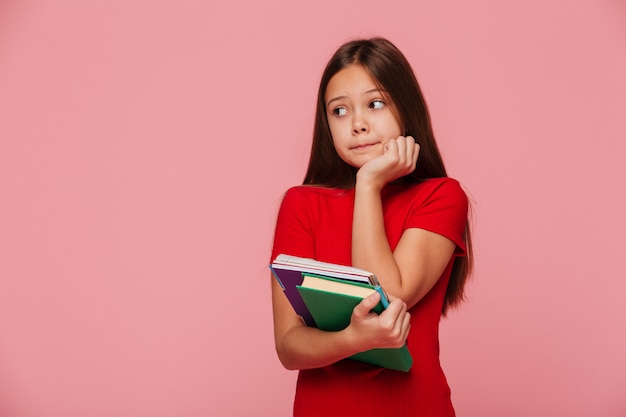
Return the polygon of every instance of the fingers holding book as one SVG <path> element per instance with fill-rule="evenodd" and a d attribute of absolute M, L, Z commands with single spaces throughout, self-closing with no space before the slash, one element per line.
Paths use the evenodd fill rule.
<path fill-rule="evenodd" d="M 400 298 L 390 297 L 389 306 L 380 315 L 370 311 L 376 306 L 380 299 L 380 295 L 376 293 L 365 298 L 354 308 L 349 326 L 346 330 L 354 332 L 354 337 L 357 343 L 365 350 L 377 348 L 398 348 L 404 346 L 410 327 L 410 313 L 408 313 L 406 304 Z"/>

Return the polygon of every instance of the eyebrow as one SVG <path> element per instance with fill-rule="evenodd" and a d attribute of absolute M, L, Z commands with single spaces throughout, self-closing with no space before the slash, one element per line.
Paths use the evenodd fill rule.
<path fill-rule="evenodd" d="M 328 107 L 334 101 L 335 101 L 348 98 L 347 96 L 337 96 L 339 97 L 335 97 L 329 100 L 326 105 Z M 378 88 L 373 88 L 362 93 L 362 95 L 365 95 L 370 94 L 376 92 L 380 92 L 384 91 Z"/>

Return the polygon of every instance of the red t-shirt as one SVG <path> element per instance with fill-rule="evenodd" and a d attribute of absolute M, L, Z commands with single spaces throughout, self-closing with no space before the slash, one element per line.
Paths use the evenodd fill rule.
<path fill-rule="evenodd" d="M 328 366 L 299 372 L 294 405 L 294 417 L 371 416 L 454 416 L 448 384 L 440 366 L 438 331 L 443 302 L 454 257 L 433 288 L 411 310 L 411 329 L 407 341 L 414 362 L 409 373 L 390 370 L 347 359 Z M 276 228 L 272 259 L 281 253 L 351 266 L 351 240 L 354 203 L 354 190 L 333 189 L 299 185 L 288 190 L 280 208 Z M 382 198 L 386 233 L 392 252 L 398 243 L 403 232 L 409 228 L 421 228 L 447 237 L 457 245 L 456 254 L 463 254 L 465 250 L 463 236 L 467 217 L 468 205 L 467 197 L 457 181 L 449 178 L 435 178 L 412 186 L 389 185 L 383 189 Z"/>

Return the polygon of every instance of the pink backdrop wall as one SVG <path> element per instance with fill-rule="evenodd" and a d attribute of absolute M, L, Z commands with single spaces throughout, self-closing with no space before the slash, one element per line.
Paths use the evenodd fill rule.
<path fill-rule="evenodd" d="M 618 417 L 626 415 L 626 262 L 623 250 L 626 168 L 626 3 L 617 0 L 500 2 L 376 1 L 319 1 L 303 7 L 298 2 L 126 1 L 6 1 L 0 2 L 0 417 L 289 416 L 296 374 L 282 369 L 273 352 L 267 265 L 276 211 L 284 189 L 301 181 L 308 155 L 316 86 L 325 61 L 340 43 L 355 36 L 385 35 L 397 44 L 412 62 L 430 105 L 435 128 L 451 175 L 461 180 L 474 199 L 477 266 L 467 303 L 442 323 L 442 356 L 459 416 L 519 416 Z"/>

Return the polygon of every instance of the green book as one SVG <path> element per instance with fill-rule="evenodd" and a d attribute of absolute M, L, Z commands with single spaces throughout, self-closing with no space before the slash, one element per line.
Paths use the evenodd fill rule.
<path fill-rule="evenodd" d="M 327 331 L 340 331 L 349 325 L 353 309 L 361 300 L 374 292 L 379 292 L 382 300 L 387 298 L 380 287 L 358 282 L 351 282 L 315 275 L 303 274 L 303 283 L 296 287 L 319 329 Z M 352 359 L 387 368 L 407 372 L 411 368 L 412 358 L 406 345 L 400 348 L 374 349 L 359 353 L 350 357 Z M 387 303 L 380 302 L 372 311 L 380 314 L 385 308 Z"/>

